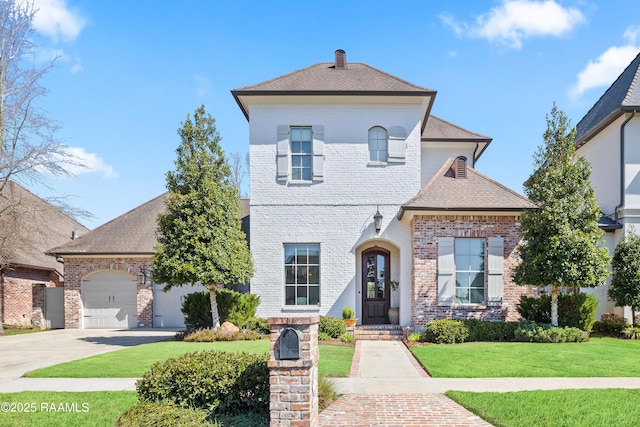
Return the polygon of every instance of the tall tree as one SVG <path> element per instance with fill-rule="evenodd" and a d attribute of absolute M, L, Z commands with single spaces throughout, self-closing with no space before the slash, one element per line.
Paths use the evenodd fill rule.
<path fill-rule="evenodd" d="M 65 146 L 57 140 L 56 135 L 59 126 L 49 118 L 45 111 L 37 106 L 38 99 L 46 94 L 47 90 L 40 85 L 40 80 L 53 66 L 53 61 L 41 66 L 36 66 L 33 21 L 37 11 L 31 1 L 0 0 L 0 195 L 4 195 L 4 202 L 0 206 L 0 273 L 11 267 L 11 258 L 16 249 L 15 245 L 24 243 L 26 236 L 18 235 L 20 228 L 6 225 L 11 224 L 27 209 L 33 209 L 7 197 L 10 180 L 45 183 L 47 177 L 71 176 L 67 166 L 74 164 L 74 158 Z M 2 331 L 2 301 L 0 301 L 0 334 Z M 81 215 L 87 213 L 78 211 Z"/>
<path fill-rule="evenodd" d="M 554 105 L 550 114 L 546 118 L 547 128 L 544 134 L 544 145 L 540 146 L 534 157 L 535 170 L 524 185 L 525 194 L 538 208 L 522 213 L 523 243 L 519 249 L 521 261 L 514 269 L 514 281 L 520 284 L 541 287 L 551 286 L 552 304 L 552 324 L 558 326 L 558 310 L 557 301 L 558 289 L 562 287 L 596 287 L 605 283 L 610 257 L 606 248 L 601 245 L 602 232 L 597 225 L 600 213 L 590 181 L 591 166 L 584 158 L 575 156 L 575 132 L 565 114 Z"/>
<path fill-rule="evenodd" d="M 608 291 L 609 298 L 619 306 L 630 306 L 632 310 L 632 326 L 636 326 L 635 314 L 640 307 L 640 237 L 633 231 L 623 237 L 616 247 L 614 253 L 612 261 L 612 279 Z"/>
<path fill-rule="evenodd" d="M 155 283 L 166 283 L 165 289 L 186 284 L 201 283 L 209 288 L 214 327 L 219 327 L 219 318 L 216 300 L 216 290 L 227 284 L 247 283 L 253 272 L 253 264 L 244 233 L 242 232 L 238 192 L 231 179 L 231 171 L 220 145 L 220 137 L 213 119 L 202 106 L 195 111 L 193 121 L 189 114 L 178 131 L 181 141 L 176 151 L 175 171 L 169 171 L 166 176 L 169 195 L 166 201 L 166 211 L 158 216 L 158 241 L 153 261 L 153 278 Z"/>

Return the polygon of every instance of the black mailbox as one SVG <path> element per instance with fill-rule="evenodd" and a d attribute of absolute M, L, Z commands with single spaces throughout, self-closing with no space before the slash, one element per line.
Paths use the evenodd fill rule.
<path fill-rule="evenodd" d="M 296 329 L 290 328 L 285 328 L 282 332 L 278 340 L 279 346 L 279 352 L 281 360 L 296 360 L 300 358 L 300 338 L 299 333 Z"/>

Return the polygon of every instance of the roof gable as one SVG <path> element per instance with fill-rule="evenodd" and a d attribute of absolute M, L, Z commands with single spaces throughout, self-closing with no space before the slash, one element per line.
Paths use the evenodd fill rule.
<path fill-rule="evenodd" d="M 52 257 L 45 254 L 46 250 L 52 246 L 72 240 L 72 233 L 76 232 L 82 235 L 90 231 L 86 227 L 47 201 L 40 198 L 15 182 L 9 180 L 0 193 L 0 209 L 10 205 L 17 206 L 13 220 L 12 227 L 20 231 L 22 244 L 16 248 L 12 256 L 12 265 L 39 268 L 52 271 L 60 269 L 61 265 Z"/>
<path fill-rule="evenodd" d="M 638 84 L 640 76 L 640 53 L 635 58 L 618 77 L 615 82 L 611 85 L 594 105 L 580 121 L 576 126 L 576 144 L 581 145 L 590 139 L 592 135 L 622 114 L 627 110 L 631 110 L 640 107 L 640 84 Z"/>
<path fill-rule="evenodd" d="M 449 158 L 434 176 L 415 197 L 402 205 L 399 215 L 400 220 L 405 211 L 518 211 L 535 207 L 533 203 L 523 196 L 484 175 L 467 165 L 467 173 L 466 178 L 456 178 L 450 171 L 454 164 L 455 158 Z"/>

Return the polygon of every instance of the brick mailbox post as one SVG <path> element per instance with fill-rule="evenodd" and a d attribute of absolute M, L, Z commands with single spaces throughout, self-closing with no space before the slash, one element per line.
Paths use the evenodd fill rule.
<path fill-rule="evenodd" d="M 319 357 L 318 344 L 318 333 L 319 315 L 309 317 L 274 317 L 268 319 L 270 327 L 270 359 L 268 363 L 270 378 L 270 427 L 318 427 L 318 370 L 317 365 Z"/>

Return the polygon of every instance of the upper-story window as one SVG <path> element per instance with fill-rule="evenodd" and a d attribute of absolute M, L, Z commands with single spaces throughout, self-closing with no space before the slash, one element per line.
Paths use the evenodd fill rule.
<path fill-rule="evenodd" d="M 370 161 L 375 162 L 387 162 L 388 156 L 388 137 L 386 129 L 377 126 L 370 129 L 368 135 L 369 149 L 370 157 Z"/>
<path fill-rule="evenodd" d="M 292 180 L 301 181 L 312 181 L 312 127 L 292 127 L 290 136 L 291 156 L 291 176 Z"/>

